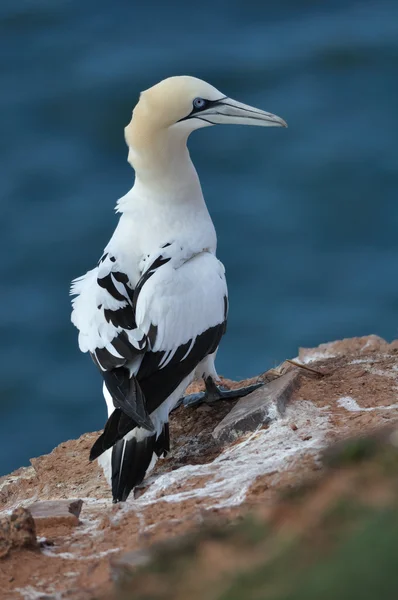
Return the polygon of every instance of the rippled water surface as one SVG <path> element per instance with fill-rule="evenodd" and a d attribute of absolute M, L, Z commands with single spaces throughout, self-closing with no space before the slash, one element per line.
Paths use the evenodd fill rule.
<path fill-rule="evenodd" d="M 242 1 L 147 3 L 63 0 L 3 0 L 0 6 L 1 122 L 1 283 L 0 474 L 28 462 L 29 457 L 46 452 L 62 440 L 102 426 L 105 416 L 98 375 L 90 360 L 77 350 L 76 332 L 70 324 L 69 281 L 94 265 L 116 224 L 113 206 L 132 184 L 133 174 L 127 163 L 123 131 L 140 91 L 171 74 L 191 74 L 205 79 L 230 96 L 283 116 L 289 122 L 288 130 L 235 127 L 208 128 L 193 135 L 190 147 L 219 236 L 219 255 L 227 269 L 231 305 L 229 327 L 218 356 L 218 372 L 236 378 L 253 375 L 297 353 L 297 348 L 347 336 L 375 333 L 390 338 L 397 337 L 398 325 L 398 117 L 398 4 L 392 1 L 315 3 L 308 0 L 277 2 Z"/>

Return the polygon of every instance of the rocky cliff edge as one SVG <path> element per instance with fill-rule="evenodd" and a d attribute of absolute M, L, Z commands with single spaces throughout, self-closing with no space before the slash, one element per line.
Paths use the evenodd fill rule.
<path fill-rule="evenodd" d="M 85 600 L 113 593 L 114 586 L 151 560 L 152 549 L 163 543 L 169 544 L 190 532 L 203 530 L 210 523 L 235 523 L 248 513 L 260 515 L 262 523 L 274 517 L 287 493 L 306 485 L 314 485 L 324 476 L 325 466 L 322 458 L 325 448 L 346 439 L 373 435 L 375 431 L 396 431 L 398 416 L 398 340 L 390 344 L 375 335 L 323 344 L 317 348 L 300 350 L 297 358 L 244 383 L 263 381 L 263 387 L 236 402 L 223 401 L 211 407 L 205 405 L 194 409 L 178 408 L 172 415 L 170 426 L 173 446 L 169 458 L 159 461 L 154 472 L 125 504 L 112 505 L 109 489 L 98 466 L 88 462 L 89 449 L 99 432 L 91 433 L 61 444 L 48 455 L 32 459 L 30 467 L 20 469 L 0 480 L 0 597 L 9 600 L 24 598 L 28 600 L 71 598 Z M 152 589 L 151 595 L 127 596 L 133 598 L 158 597 Z M 190 392 L 199 389 L 201 384 L 192 384 Z M 228 387 L 242 385 L 226 380 Z M 301 522 L 312 516 L 303 512 Z M 208 544 L 207 557 L 212 555 Z"/>

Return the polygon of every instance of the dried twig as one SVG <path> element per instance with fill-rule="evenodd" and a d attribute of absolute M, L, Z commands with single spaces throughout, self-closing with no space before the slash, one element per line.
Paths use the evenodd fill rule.
<path fill-rule="evenodd" d="M 298 363 L 295 361 L 290 359 L 286 359 L 285 362 L 287 362 L 301 369 L 302 369 L 306 370 L 319 377 L 323 377 L 324 375 L 324 373 L 314 369 L 302 364 Z"/>

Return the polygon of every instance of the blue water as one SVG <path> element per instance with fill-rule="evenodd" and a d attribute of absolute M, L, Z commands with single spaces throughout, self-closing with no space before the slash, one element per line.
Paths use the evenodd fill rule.
<path fill-rule="evenodd" d="M 337 338 L 375 333 L 390 339 L 398 335 L 398 4 L 394 1 L 314 3 L 308 0 L 261 2 L 252 0 L 148 3 L 94 0 L 3 0 L 0 6 L 1 130 L 1 280 L 0 475 L 28 462 L 28 458 L 51 450 L 58 442 L 101 427 L 105 418 L 99 376 L 89 358 L 78 352 L 76 332 L 70 324 L 69 281 L 95 265 L 117 222 L 112 206 L 132 186 L 133 174 L 126 160 L 123 130 L 140 91 L 172 74 L 191 74 L 207 80 L 228 95 L 282 116 L 290 123 L 288 130 L 235 127 L 215 127 L 195 133 L 191 140 L 191 150 L 219 236 L 219 255 L 227 269 L 231 305 L 229 327 L 218 356 L 218 372 L 234 378 L 254 375 L 296 354 L 298 346 L 309 346 Z"/>

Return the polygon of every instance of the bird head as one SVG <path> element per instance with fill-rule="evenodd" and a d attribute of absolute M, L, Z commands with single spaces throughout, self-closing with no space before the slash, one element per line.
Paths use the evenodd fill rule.
<path fill-rule="evenodd" d="M 273 114 L 239 102 L 230 98 L 209 84 L 199 79 L 188 76 L 178 76 L 165 79 L 151 88 L 141 93 L 139 101 L 133 112 L 132 120 L 125 130 L 126 143 L 130 146 L 136 146 L 141 136 L 147 137 L 161 131 L 181 132 L 185 137 L 196 129 L 219 124 L 233 124 L 263 126 L 278 126 L 287 127 L 286 122 L 281 118 Z"/>

